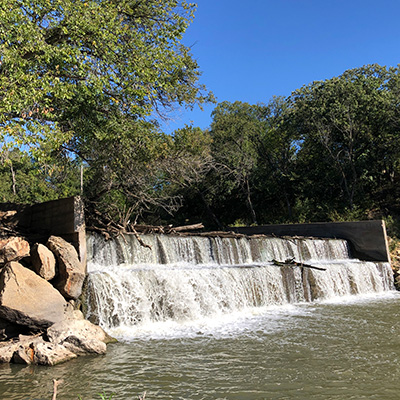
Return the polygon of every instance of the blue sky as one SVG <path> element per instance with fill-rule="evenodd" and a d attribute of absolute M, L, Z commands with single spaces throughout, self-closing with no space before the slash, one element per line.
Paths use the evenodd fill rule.
<path fill-rule="evenodd" d="M 378 1 L 364 0 L 259 0 L 198 0 L 195 18 L 185 34 L 183 43 L 191 47 L 193 57 L 198 61 L 202 75 L 201 80 L 216 96 L 218 102 L 227 101 L 233 102 L 237 100 L 250 103 L 267 102 L 274 95 L 288 96 L 294 90 L 313 81 L 328 79 L 350 69 L 373 63 L 389 66 L 395 66 L 400 63 L 400 0 L 382 0 Z M 205 106 L 204 112 L 197 109 L 192 112 L 181 111 L 174 114 L 171 121 L 163 125 L 163 129 L 168 133 L 187 124 L 207 128 L 211 122 L 211 113 L 215 105 Z"/>

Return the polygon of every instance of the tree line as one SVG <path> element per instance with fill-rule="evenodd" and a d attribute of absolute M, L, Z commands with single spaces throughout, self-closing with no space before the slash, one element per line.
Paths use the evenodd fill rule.
<path fill-rule="evenodd" d="M 188 203 L 188 211 L 198 209 L 204 219 L 205 214 L 217 224 L 254 224 L 319 221 L 353 220 L 388 217 L 396 219 L 399 213 L 399 122 L 399 88 L 400 68 L 388 68 L 377 65 L 369 65 L 346 71 L 340 76 L 306 85 L 296 90 L 287 98 L 275 97 L 265 104 L 252 105 L 241 102 L 222 102 L 213 110 L 211 127 L 207 132 L 210 151 L 214 165 L 197 186 L 188 188 L 183 194 Z"/>
<path fill-rule="evenodd" d="M 167 118 L 173 107 L 191 107 L 215 100 L 212 93 L 199 83 L 200 70 L 189 49 L 180 42 L 194 15 L 195 5 L 184 1 L 166 0 L 112 0 L 105 2 L 90 0 L 22 0 L 17 2 L 0 1 L 0 134 L 1 138 L 0 167 L 0 201 L 30 203 L 81 194 L 86 201 L 89 216 L 105 218 L 123 225 L 128 222 L 158 224 L 203 222 L 209 228 L 224 228 L 236 224 L 255 224 L 396 217 L 400 214 L 398 189 L 400 152 L 399 139 L 399 68 L 371 65 L 349 70 L 335 78 L 310 83 L 296 90 L 287 98 L 275 97 L 265 103 L 223 102 L 216 104 L 210 127 L 206 130 L 186 125 L 169 136 L 160 129 L 159 119 Z"/>

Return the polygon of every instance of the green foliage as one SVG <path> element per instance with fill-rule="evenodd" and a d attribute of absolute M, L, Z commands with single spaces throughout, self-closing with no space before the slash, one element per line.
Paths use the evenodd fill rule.
<path fill-rule="evenodd" d="M 220 173 L 224 176 L 225 182 L 225 191 L 229 192 L 238 191 L 239 196 L 243 196 L 244 202 L 249 211 L 251 222 L 257 223 L 257 219 L 252 200 L 252 186 L 251 177 L 257 164 L 257 145 L 259 141 L 263 127 L 263 116 L 264 110 L 262 105 L 252 106 L 248 103 L 236 102 L 234 103 L 224 102 L 217 105 L 212 114 L 213 120 L 211 127 L 212 147 L 213 155 L 217 163 L 222 167 Z"/>
<path fill-rule="evenodd" d="M 387 215 L 400 215 L 400 131 L 399 95 L 400 91 L 400 69 L 370 65 L 346 71 L 338 77 L 319 82 L 314 82 L 297 90 L 287 99 L 273 98 L 269 103 L 253 105 L 240 102 L 218 104 L 213 113 L 210 134 L 212 140 L 211 152 L 215 165 L 197 185 L 199 191 L 185 194 L 191 210 L 211 221 L 219 221 L 219 226 L 241 223 L 249 224 L 255 221 L 263 223 L 304 222 L 325 220 L 338 221 L 378 218 Z M 199 210 L 199 203 L 203 203 L 203 215 Z"/>
<path fill-rule="evenodd" d="M 31 203 L 42 202 L 62 197 L 67 197 L 79 194 L 79 167 L 75 164 L 65 163 L 65 160 L 59 159 L 57 164 L 48 165 L 40 164 L 21 151 L 14 149 L 3 154 L 0 166 L 0 177 L 2 184 L 0 187 L 0 202 Z"/>
<path fill-rule="evenodd" d="M 134 218 L 162 209 L 171 212 L 179 207 L 180 201 L 170 187 L 187 182 L 187 178 L 178 177 L 178 167 L 196 170 L 189 162 L 188 156 L 199 150 L 200 142 L 195 134 L 188 138 L 176 141 L 159 131 L 156 118 L 167 117 L 169 110 L 177 106 L 191 107 L 212 100 L 212 94 L 197 82 L 200 76 L 199 67 L 187 48 L 181 44 L 181 39 L 194 14 L 195 5 L 185 1 L 167 0 L 113 0 L 102 2 L 95 0 L 23 0 L 12 3 L 0 0 L 0 138 L 4 157 L 14 148 L 28 152 L 36 170 L 44 173 L 47 186 L 46 198 L 61 197 L 79 192 L 79 174 L 75 170 L 82 164 L 84 171 L 84 196 L 98 212 L 107 214 L 111 219 L 123 222 L 133 213 Z M 22 195 L 22 178 L 17 176 L 20 196 L 30 201 L 32 195 Z M 13 184 L 7 184 L 7 194 L 13 191 Z M 185 150 L 179 149 L 179 143 L 187 142 Z M 180 153 L 180 162 L 172 162 Z M 190 140 L 194 147 L 188 152 Z M 33 179 L 32 186 L 41 185 Z M 71 182 L 70 175 L 78 178 Z M 34 193 L 42 191 L 37 186 Z M 55 181 L 57 189 L 51 188 Z"/>
<path fill-rule="evenodd" d="M 83 193 L 92 216 L 102 215 L 124 226 L 130 222 L 196 222 L 200 220 L 218 228 L 239 224 L 298 222 L 325 220 L 339 221 L 389 216 L 388 223 L 395 232 L 400 211 L 400 69 L 371 65 L 346 71 L 340 76 L 307 85 L 293 92 L 289 98 L 274 97 L 267 103 L 253 105 L 239 101 L 218 103 L 212 114 L 212 121 L 209 131 L 187 125 L 170 135 L 161 132 L 155 119 L 177 105 L 192 107 L 212 100 L 212 96 L 198 82 L 200 72 L 187 47 L 181 45 L 182 36 L 193 17 L 194 5 L 182 1 L 96 0 L 23 0 L 12 3 L 0 0 L 0 139 L 2 144 L 0 171 L 0 201 L 35 202 L 81 193 L 81 171 L 83 171 Z"/>
<path fill-rule="evenodd" d="M 315 82 L 294 92 L 291 98 L 292 108 L 291 117 L 300 133 L 303 141 L 299 155 L 300 162 L 303 166 L 303 173 L 310 170 L 310 184 L 317 190 L 324 201 L 337 200 L 331 203 L 335 209 L 340 202 L 351 211 L 356 204 L 364 207 L 370 201 L 369 194 L 382 189 L 388 171 L 394 172 L 398 167 L 399 154 L 398 150 L 398 92 L 393 90 L 393 85 L 397 86 L 399 70 L 389 69 L 375 65 L 347 71 L 340 76 L 321 82 Z"/>
<path fill-rule="evenodd" d="M 0 4 L 0 86 L 1 90 L 0 117 L 1 135 L 11 137 L 14 145 L 25 145 L 35 148 L 38 157 L 46 157 L 43 146 L 56 149 L 65 144 L 79 153 L 78 143 L 89 139 L 82 135 L 79 125 L 88 115 L 91 123 L 95 125 L 112 115 L 112 118 L 144 119 L 156 111 L 162 113 L 175 104 L 200 104 L 209 98 L 209 94 L 197 83 L 200 73 L 187 48 L 180 43 L 182 36 L 193 17 L 194 5 L 186 2 L 153 0 L 146 1 L 124 0 L 101 2 L 93 0 L 67 0 L 41 1 L 23 0 L 11 3 L 3 0 Z M 92 129 L 83 131 L 97 139 L 103 134 Z"/>

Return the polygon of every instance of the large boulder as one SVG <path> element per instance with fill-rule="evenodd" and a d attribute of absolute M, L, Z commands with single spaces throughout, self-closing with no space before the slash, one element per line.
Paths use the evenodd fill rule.
<path fill-rule="evenodd" d="M 24 239 L 20 237 L 11 237 L 9 238 L 0 240 L 0 264 L 5 264 L 11 261 L 18 261 L 30 255 L 30 247 L 28 242 Z"/>
<path fill-rule="evenodd" d="M 54 278 L 56 273 L 56 262 L 54 254 L 45 246 L 42 244 L 35 244 L 31 250 L 31 258 L 32 266 L 35 272 L 44 279 L 48 281 Z"/>
<path fill-rule="evenodd" d="M 54 285 L 66 299 L 77 299 L 80 295 L 82 291 L 82 288 L 86 273 L 84 265 L 80 261 L 75 247 L 60 237 L 51 236 L 47 243 L 47 247 L 55 254 L 58 264 L 58 274 L 53 283 Z"/>
<path fill-rule="evenodd" d="M 78 356 L 88 354 L 104 354 L 106 351 L 106 344 L 115 340 L 108 335 L 101 327 L 95 325 L 84 319 L 83 314 L 76 309 L 65 314 L 65 319 L 52 325 L 48 328 L 46 333 L 41 336 L 35 335 L 19 335 L 18 341 L 0 342 L 0 363 L 7 363 L 11 362 L 21 364 L 55 365 L 62 362 L 67 361 Z"/>
<path fill-rule="evenodd" d="M 8 321 L 35 329 L 46 328 L 55 323 L 64 319 L 64 314 L 68 304 L 60 293 L 48 282 L 40 277 L 35 273 L 16 262 L 11 262 L 4 267 L 0 273 L 0 316 Z"/>

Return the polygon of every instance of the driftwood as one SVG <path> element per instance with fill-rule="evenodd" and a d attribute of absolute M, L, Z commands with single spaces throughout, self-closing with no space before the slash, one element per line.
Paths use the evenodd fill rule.
<path fill-rule="evenodd" d="M 143 247 L 151 249 L 151 246 L 143 242 L 143 241 L 135 229 L 133 227 L 133 233 L 136 239 L 137 239 L 141 246 L 143 246 Z"/>
<path fill-rule="evenodd" d="M 140 234 L 152 234 L 156 233 L 163 234 L 181 234 L 185 231 L 190 231 L 204 228 L 204 224 L 200 223 L 190 225 L 174 227 L 172 225 L 162 226 L 142 225 L 134 224 L 136 223 L 119 224 L 110 220 L 106 222 L 104 218 L 99 218 L 102 216 L 98 214 L 97 218 L 92 217 L 92 221 L 93 225 L 89 225 L 85 228 L 89 231 L 93 231 L 102 234 L 106 241 L 121 235 L 125 239 L 125 234 L 133 234 L 142 247 L 151 249 L 150 245 L 146 244 L 140 236 Z"/>
<path fill-rule="evenodd" d="M 159 226 L 148 225 L 130 224 L 129 228 L 143 234 L 157 233 L 166 234 L 171 234 L 179 232 L 189 231 L 202 229 L 205 227 L 201 222 L 196 224 L 188 225 L 183 226 L 173 227 L 173 225 Z"/>
<path fill-rule="evenodd" d="M 15 210 L 11 210 L 9 211 L 0 211 L 0 221 L 1 221 L 15 215 L 18 212 Z"/>
<path fill-rule="evenodd" d="M 139 241 L 143 245 L 142 241 L 138 235 L 141 234 L 152 234 L 156 233 L 163 234 L 179 234 L 188 231 L 203 229 L 204 225 L 200 223 L 182 226 L 173 227 L 172 225 L 161 226 L 145 225 L 130 223 L 122 225 L 110 220 L 105 222 L 104 218 L 94 218 L 92 215 L 92 224 L 87 226 L 87 230 L 98 232 L 104 236 L 106 240 L 125 234 L 133 234 Z M 145 247 L 149 247 L 146 244 Z"/>
<path fill-rule="evenodd" d="M 274 259 L 270 261 L 275 265 L 280 266 L 282 266 L 291 267 L 296 266 L 308 268 L 317 270 L 326 271 L 326 269 L 299 262 L 297 262 L 292 258 L 290 259 L 288 259 L 283 262 L 278 261 Z"/>
<path fill-rule="evenodd" d="M 62 379 L 60 380 L 53 379 L 53 395 L 52 400 L 56 400 L 57 394 L 57 389 L 58 385 L 63 383 L 63 380 Z"/>
<path fill-rule="evenodd" d="M 231 238 L 240 238 L 247 237 L 246 235 L 229 231 L 213 231 L 209 232 L 203 232 L 197 233 L 185 232 L 180 234 L 180 235 L 185 236 L 192 236 L 194 235 L 204 237 L 210 237 Z"/>
<path fill-rule="evenodd" d="M 172 226 L 171 231 L 176 232 L 180 232 L 184 231 L 193 230 L 203 229 L 204 227 L 205 226 L 201 223 L 197 223 L 197 224 L 183 226 L 173 227 Z"/>

